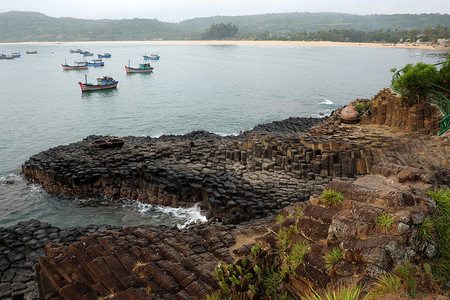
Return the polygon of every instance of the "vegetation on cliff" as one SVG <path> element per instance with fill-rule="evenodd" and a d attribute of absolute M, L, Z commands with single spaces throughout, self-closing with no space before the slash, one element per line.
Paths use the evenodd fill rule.
<path fill-rule="evenodd" d="M 408 261 L 396 267 L 393 272 L 379 276 L 377 280 L 367 286 L 361 286 L 353 284 L 347 286 L 340 284 L 336 289 L 320 290 L 311 289 L 311 295 L 303 295 L 293 294 L 288 285 L 289 277 L 297 277 L 295 270 L 298 266 L 304 263 L 303 258 L 306 253 L 311 250 L 309 244 L 305 242 L 298 242 L 296 229 L 298 220 L 302 218 L 301 211 L 297 216 L 278 217 L 279 228 L 276 245 L 272 248 L 265 249 L 262 245 L 257 243 L 252 247 L 250 255 L 231 265 L 219 265 L 216 269 L 216 279 L 220 288 L 218 292 L 205 298 L 209 300 L 222 299 L 299 299 L 313 300 L 332 299 L 385 299 L 391 297 L 397 299 L 421 297 L 442 294 L 449 290 L 450 271 L 450 189 L 428 191 L 436 205 L 436 211 L 416 227 L 419 239 L 439 239 L 438 254 L 435 259 L 418 265 Z M 342 250 L 338 247 L 334 247 L 324 256 L 327 272 L 332 276 L 334 266 L 342 257 Z M 388 213 L 389 224 L 393 224 Z M 331 191 L 327 191 L 324 195 L 329 195 Z M 322 199 L 326 198 L 322 193 Z"/>

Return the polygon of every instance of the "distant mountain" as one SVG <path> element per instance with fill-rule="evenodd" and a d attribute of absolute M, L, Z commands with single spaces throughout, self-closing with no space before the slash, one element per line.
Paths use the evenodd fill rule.
<path fill-rule="evenodd" d="M 450 26 L 450 15 L 444 14 L 422 14 L 418 15 L 408 14 L 386 15 L 358 15 L 339 13 L 289 13 L 242 16 L 220 16 L 190 19 L 177 23 L 162 22 L 156 19 L 134 19 L 112 20 L 108 19 L 96 20 L 69 18 L 53 18 L 37 12 L 23 12 L 13 11 L 5 13 L 0 13 L 0 42 L 57 41 L 131 40 L 180 40 L 199 39 L 203 33 L 213 24 L 231 22 L 239 28 L 239 33 L 248 35 L 266 33 L 282 35 L 304 32 L 315 32 L 321 30 L 341 29 L 370 30 L 394 30 L 398 29 L 405 30 L 417 29 L 422 30 L 428 27 L 434 27 L 439 24 L 445 26 Z"/>

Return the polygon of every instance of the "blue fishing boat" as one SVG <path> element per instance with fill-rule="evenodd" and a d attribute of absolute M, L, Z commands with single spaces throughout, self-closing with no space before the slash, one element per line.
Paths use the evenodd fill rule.
<path fill-rule="evenodd" d="M 104 66 L 104 61 L 103 63 L 102 59 L 92 59 L 94 60 L 90 62 L 86 62 L 87 66 L 93 66 L 95 67 Z"/>
<path fill-rule="evenodd" d="M 21 57 L 21 53 L 19 52 L 13 52 L 11 55 L 16 58 L 20 58 Z"/>
<path fill-rule="evenodd" d="M 148 55 L 143 55 L 144 59 L 147 60 L 159 60 L 160 58 L 161 57 L 157 54 L 152 54 Z"/>
<path fill-rule="evenodd" d="M 0 60 L 11 59 L 15 59 L 15 57 L 11 55 L 7 55 L 2 53 L 1 55 L 0 53 Z"/>
<path fill-rule="evenodd" d="M 100 58 L 111 58 L 111 53 L 105 53 L 103 54 L 99 54 L 97 55 L 99 59 Z"/>

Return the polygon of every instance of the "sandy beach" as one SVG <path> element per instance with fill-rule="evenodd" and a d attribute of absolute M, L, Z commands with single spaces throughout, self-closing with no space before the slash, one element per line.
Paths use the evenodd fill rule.
<path fill-rule="evenodd" d="M 121 44 L 129 43 L 140 44 L 204 44 L 227 45 L 264 45 L 275 46 L 279 45 L 284 46 L 323 46 L 346 47 L 368 47 L 387 48 L 410 49 L 417 49 L 449 52 L 450 48 L 436 44 L 432 44 L 422 43 L 418 44 L 404 43 L 400 44 L 384 43 L 364 43 L 342 42 L 318 41 L 262 41 L 240 40 L 165 40 L 163 41 L 88 41 L 66 42 L 31 42 L 9 43 L 0 43 L 1 44 L 28 45 L 34 45 L 41 44 L 39 45 L 58 44 L 71 44 L 75 45 L 86 44 L 110 43 Z"/>

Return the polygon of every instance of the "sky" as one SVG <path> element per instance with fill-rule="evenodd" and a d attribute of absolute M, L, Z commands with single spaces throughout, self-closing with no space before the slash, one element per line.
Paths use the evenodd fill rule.
<path fill-rule="evenodd" d="M 52 17 L 71 17 L 89 19 L 125 19 L 140 18 L 155 19 L 168 22 L 177 22 L 188 19 L 221 15 L 226 16 L 249 15 L 271 13 L 302 12 L 339 12 L 363 15 L 372 14 L 386 14 L 409 13 L 413 14 L 430 13 L 450 14 L 450 0 L 378 0 L 374 1 L 360 0 L 1 0 L 0 12 L 17 11 L 33 11 L 40 12 Z"/>

